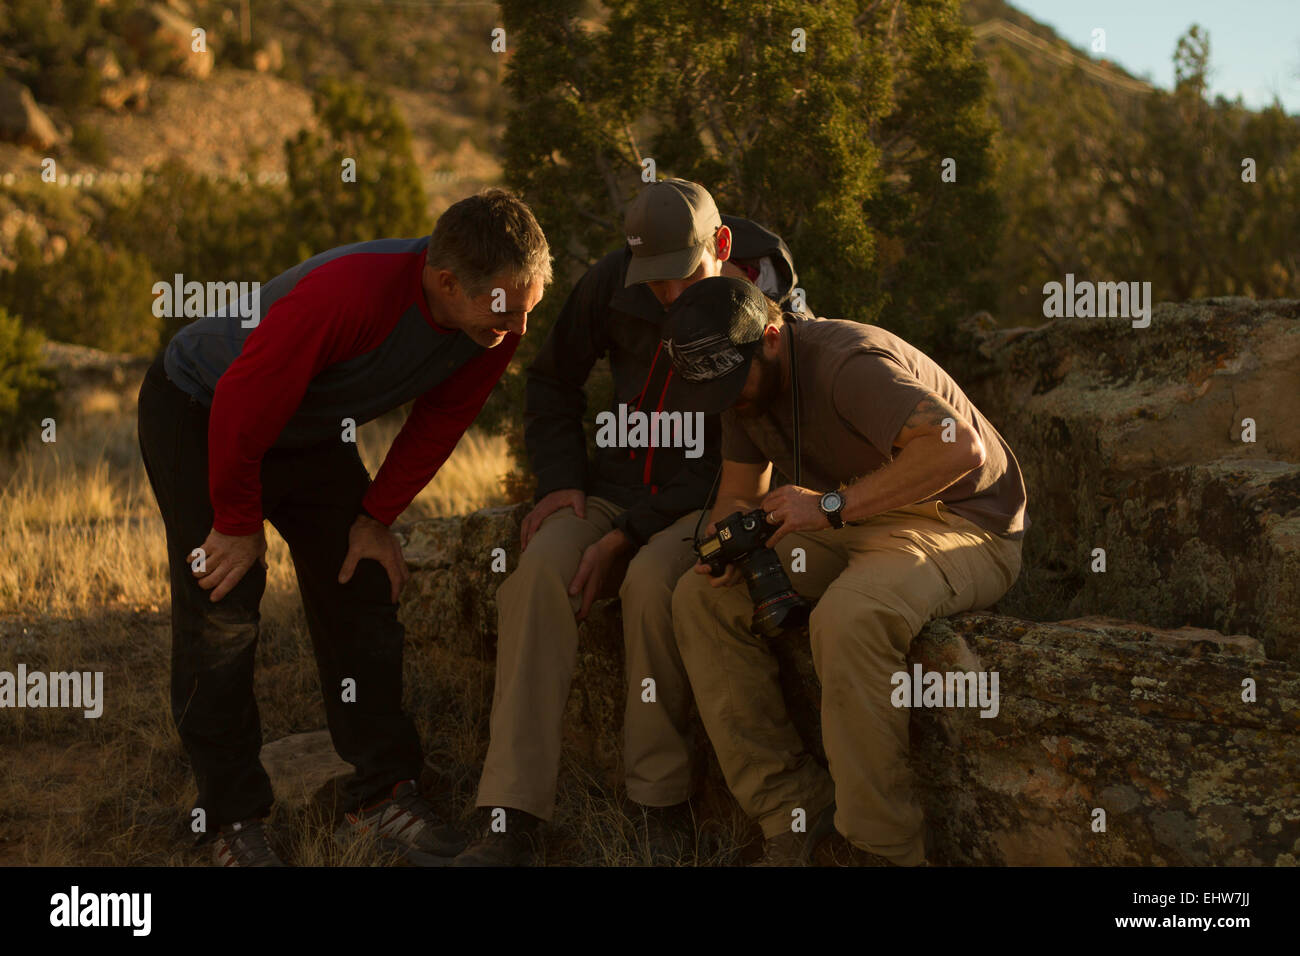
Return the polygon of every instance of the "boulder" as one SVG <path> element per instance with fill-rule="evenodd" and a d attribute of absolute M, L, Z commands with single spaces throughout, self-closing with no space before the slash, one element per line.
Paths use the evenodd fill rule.
<path fill-rule="evenodd" d="M 968 614 L 931 623 L 914 644 L 912 656 L 928 670 L 983 670 L 999 672 L 1000 708 L 994 718 L 969 708 L 917 709 L 912 714 L 913 764 L 937 859 L 949 863 L 1035 865 L 1296 865 L 1300 848 L 1300 670 L 1264 658 L 1261 647 L 1201 630 L 1180 634 L 1127 623 L 1033 623 L 995 615 Z"/>
<path fill-rule="evenodd" d="M 101 82 L 106 83 L 121 79 L 124 74 L 119 61 L 112 51 L 103 47 L 93 47 L 86 52 L 86 61 L 88 66 L 94 69 Z"/>
<path fill-rule="evenodd" d="M 496 618 L 495 593 L 507 572 L 493 571 L 494 551 L 501 548 L 507 569 L 512 571 L 518 562 L 519 526 L 529 507 L 521 504 L 482 510 L 463 517 L 431 518 L 397 529 L 408 565 L 414 572 L 403 597 L 401 615 L 408 632 L 417 637 L 435 638 L 456 652 L 469 657 L 490 657 L 495 645 Z M 433 609 L 446 618 L 429 614 Z"/>
<path fill-rule="evenodd" d="M 284 67 L 284 53 L 282 44 L 279 40 L 273 38 L 253 53 L 253 68 L 260 73 L 277 73 Z"/>
<path fill-rule="evenodd" d="M 135 72 L 128 76 L 101 85 L 99 95 L 99 103 L 106 108 L 115 111 L 131 110 L 138 111 L 146 108 L 149 101 L 150 80 L 147 74 L 142 72 Z"/>
<path fill-rule="evenodd" d="M 971 708 L 918 708 L 912 712 L 912 758 L 919 798 L 926 811 L 934 861 L 952 864 L 1168 864 L 1293 864 L 1300 851 L 1300 670 L 1265 656 L 1263 643 L 1245 634 L 1225 635 L 1206 628 L 1158 628 L 1100 615 L 1042 624 L 990 612 L 933 621 L 913 643 L 911 661 L 927 671 L 985 671 L 999 674 L 999 707 L 992 717 Z M 501 548 L 510 571 L 518 556 L 518 526 L 526 504 L 422 521 L 399 528 L 412 574 L 400 611 L 409 633 L 460 654 L 491 660 L 495 641 L 495 590 L 507 572 L 493 571 L 494 549 Z M 580 630 L 578 663 L 565 722 L 566 745 L 577 761 L 612 781 L 618 777 L 624 678 L 618 601 L 599 602 Z M 819 688 L 805 631 L 775 643 L 792 719 L 813 751 L 820 753 Z M 725 787 L 712 761 L 703 786 L 716 792 Z"/>
<path fill-rule="evenodd" d="M 193 31 L 196 27 L 187 17 L 159 2 L 134 7 L 126 16 L 123 22 L 125 39 L 143 62 L 162 62 L 167 70 L 188 77 L 202 79 L 209 75 L 213 66 L 213 56 L 210 46 L 204 53 L 193 50 Z"/>
<path fill-rule="evenodd" d="M 63 138 L 53 122 L 37 104 L 27 87 L 13 80 L 0 77 L 0 140 L 11 142 L 43 151 L 59 143 Z"/>
<path fill-rule="evenodd" d="M 109 353 L 83 346 L 47 341 L 42 346 L 43 363 L 54 372 L 58 382 L 60 406 L 65 413 L 103 415 L 133 414 L 134 404 L 151 358 L 121 353 Z"/>
<path fill-rule="evenodd" d="M 1011 445 L 1027 480 L 1031 527 L 1026 537 L 1024 573 L 1001 605 L 1011 613 L 1040 620 L 1100 613 L 1166 626 L 1191 625 L 1258 637 L 1270 657 L 1300 662 L 1300 424 L 1291 409 L 1300 393 L 1300 300 L 1260 301 L 1224 298 L 1158 305 L 1147 329 L 1133 328 L 1127 319 L 1059 319 L 1032 330 L 969 326 L 962 354 L 944 358 L 944 364 Z"/>
<path fill-rule="evenodd" d="M 336 754 L 328 730 L 294 734 L 266 744 L 261 749 L 260 758 L 270 780 L 276 801 L 287 806 L 301 808 L 317 802 L 319 794 L 333 787 L 339 778 L 353 774 L 353 767 Z"/>

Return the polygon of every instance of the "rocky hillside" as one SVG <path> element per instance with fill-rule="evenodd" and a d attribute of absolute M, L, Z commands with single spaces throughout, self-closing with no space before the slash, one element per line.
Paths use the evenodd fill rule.
<path fill-rule="evenodd" d="M 41 160 L 55 156 L 59 184 L 72 190 L 94 187 L 136 188 L 154 165 L 178 157 L 202 175 L 275 183 L 285 181 L 284 142 L 301 129 L 315 129 L 310 90 L 320 76 L 357 77 L 395 98 L 412 133 L 413 149 L 432 212 L 501 176 L 494 146 L 505 101 L 484 24 L 488 9 L 435 11 L 419 18 L 410 10 L 320 9 L 293 1 L 258 4 L 245 43 L 230 4 L 170 0 L 166 3 L 134 3 L 116 31 L 91 39 L 81 62 L 96 93 L 91 102 L 74 107 L 39 98 L 20 78 L 31 64 L 0 47 L 0 187 L 40 185 Z M 49 221 L 42 204 L 11 193 L 0 201 L 0 260 L 22 224 L 43 240 Z M 209 52 L 192 53 L 190 36 L 195 27 L 207 29 Z M 355 19 L 370 23 L 377 35 L 362 43 Z M 455 47 L 433 61 L 424 52 L 444 47 L 451 36 Z"/>
<path fill-rule="evenodd" d="M 300 129 L 314 129 L 310 88 L 322 76 L 359 75 L 396 98 L 410 128 L 431 211 L 501 177 L 495 148 L 508 98 L 503 85 L 504 58 L 490 54 L 488 30 L 496 13 L 490 5 L 420 9 L 375 9 L 275 0 L 257 4 L 245 23 L 232 5 L 201 0 L 132 3 L 116 32 L 91 39 L 78 59 L 88 69 L 95 94 L 88 104 L 73 108 L 38 97 L 21 79 L 32 64 L 0 47 L 0 186 L 39 183 L 41 158 L 57 156 L 60 183 L 71 188 L 111 185 L 137 186 L 150 167 L 176 156 L 204 175 L 278 182 L 286 175 L 282 144 Z M 1048 72 L 1091 63 L 1087 55 L 1066 45 L 1053 32 L 1000 0 L 972 0 L 964 7 L 1001 97 L 1020 93 L 1023 86 L 1002 78 L 1002 51 L 1013 51 Z M 39 204 L 0 202 L 0 264 L 20 225 L 29 226 L 43 240 L 46 223 Z M 1141 85 L 1111 63 L 1090 64 L 1095 78 L 1124 91 Z M 208 30 L 209 53 L 192 54 L 190 36 L 197 26 Z M 50 0 L 55 16 L 62 15 L 63 0 Z"/>

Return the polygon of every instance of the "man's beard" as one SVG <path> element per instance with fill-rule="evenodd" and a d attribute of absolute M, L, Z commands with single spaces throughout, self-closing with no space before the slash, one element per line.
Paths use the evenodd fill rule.
<path fill-rule="evenodd" d="M 744 417 L 756 417 L 766 414 L 772 405 L 782 395 L 781 366 L 779 358 L 768 358 L 760 352 L 754 359 L 759 369 L 758 394 L 745 408 L 737 411 Z"/>

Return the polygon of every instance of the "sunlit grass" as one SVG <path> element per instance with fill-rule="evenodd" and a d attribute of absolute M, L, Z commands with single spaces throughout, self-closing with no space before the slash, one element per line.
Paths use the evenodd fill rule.
<path fill-rule="evenodd" d="M 54 443 L 32 442 L 0 470 L 0 610 L 75 615 L 105 604 L 153 608 L 168 600 L 163 528 L 139 453 L 134 416 L 104 416 L 91 414 L 60 424 Z M 443 467 L 398 521 L 467 512 L 502 501 L 500 480 L 510 465 L 505 438 L 468 433 Z M 278 592 L 297 592 L 287 546 L 268 524 L 268 597 L 274 605 Z M 391 418 L 368 424 L 358 431 L 359 451 L 373 475 L 402 423 Z"/>

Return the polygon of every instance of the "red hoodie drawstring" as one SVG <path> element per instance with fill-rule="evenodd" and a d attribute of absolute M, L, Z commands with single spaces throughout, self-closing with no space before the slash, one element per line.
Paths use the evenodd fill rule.
<path fill-rule="evenodd" d="M 651 478 L 652 465 L 655 449 L 652 443 L 647 452 L 646 461 L 643 476 L 643 483 L 649 483 Z M 674 370 L 670 366 L 656 409 L 656 414 L 662 412 L 665 398 Z M 657 494 L 657 485 L 650 484 L 651 494 Z"/>
<path fill-rule="evenodd" d="M 657 360 L 661 352 L 663 344 L 661 339 L 655 353 L 645 381 L 642 388 L 638 394 L 633 400 L 635 404 L 634 410 L 640 410 L 643 401 L 657 364 Z M 629 448 L 629 460 L 634 459 L 635 453 L 633 449 Z"/>
<path fill-rule="evenodd" d="M 638 394 L 633 400 L 635 407 L 639 410 L 642 402 L 651 380 L 657 364 L 657 360 L 661 352 L 663 344 L 661 339 L 652 360 L 652 362 L 645 381 L 642 388 Z"/>

